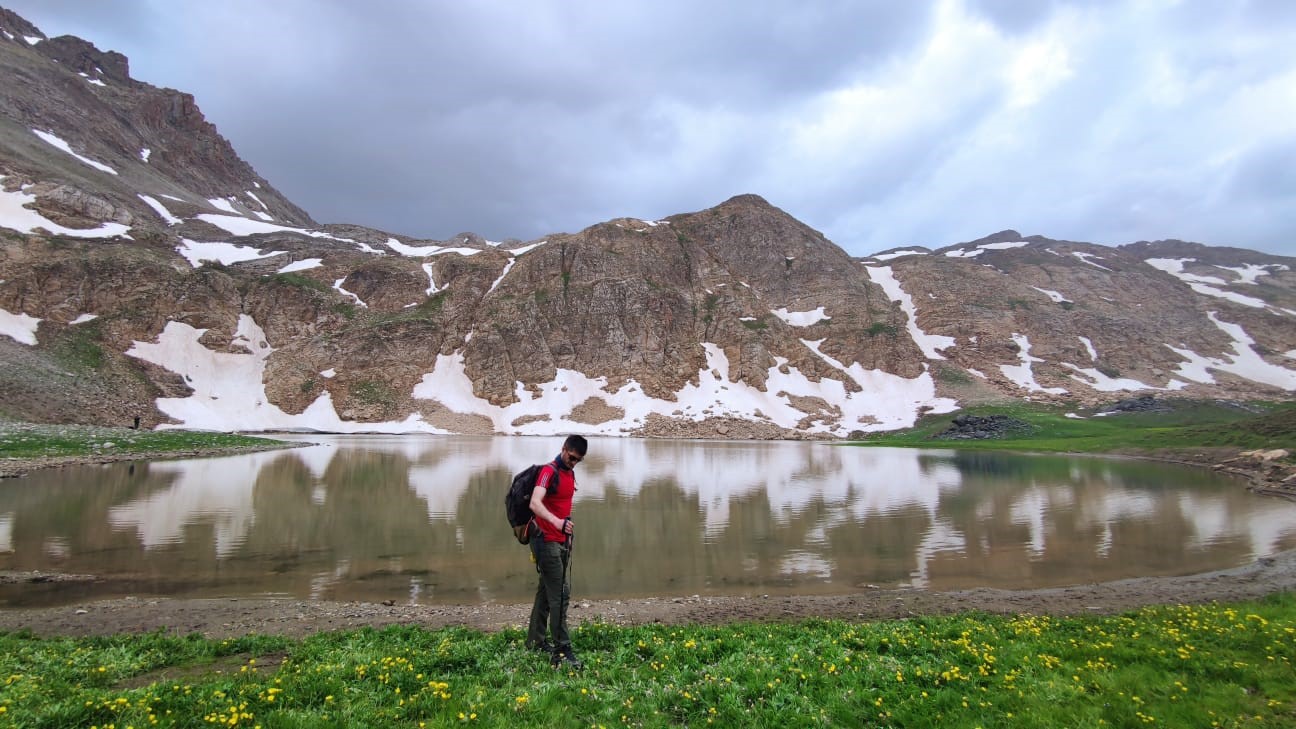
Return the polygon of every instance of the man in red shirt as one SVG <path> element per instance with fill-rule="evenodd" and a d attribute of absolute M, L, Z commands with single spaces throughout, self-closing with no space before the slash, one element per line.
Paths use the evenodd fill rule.
<path fill-rule="evenodd" d="M 567 581 L 574 527 L 570 518 L 575 487 L 574 468 L 584 457 L 587 451 L 587 439 L 577 434 L 567 438 L 558 457 L 541 469 L 529 503 L 539 532 L 532 536 L 530 544 L 539 576 L 539 583 L 529 622 L 527 645 L 532 648 L 549 652 L 552 666 L 578 670 L 583 666 L 572 649 L 567 623 L 567 615 L 570 587 Z M 546 627 L 553 642 L 546 639 Z"/>

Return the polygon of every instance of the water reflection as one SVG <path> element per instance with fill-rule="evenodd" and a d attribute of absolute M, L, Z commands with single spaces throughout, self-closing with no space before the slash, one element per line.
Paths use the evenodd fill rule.
<path fill-rule="evenodd" d="M 807 443 L 656 441 L 598 438 L 578 471 L 576 516 L 579 534 L 572 572 L 580 595 L 591 598 L 654 595 L 849 592 L 868 585 L 952 588 L 1046 586 L 1225 568 L 1296 546 L 1296 504 L 1257 497 L 1209 471 L 1136 461 L 844 447 Z M 98 583 L 0 587 L 0 602 L 11 605 L 67 601 L 114 594 L 277 595 L 322 599 L 440 602 L 526 601 L 534 585 L 527 550 L 514 543 L 503 518 L 502 497 L 512 472 L 554 456 L 559 439 L 404 436 L 338 436 L 309 447 L 239 456 L 46 471 L 0 485 L 0 569 L 94 574 Z"/>

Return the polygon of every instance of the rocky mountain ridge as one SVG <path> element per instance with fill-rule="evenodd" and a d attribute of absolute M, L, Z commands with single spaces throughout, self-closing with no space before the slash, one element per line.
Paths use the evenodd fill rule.
<path fill-rule="evenodd" d="M 1296 387 L 1296 259 L 1177 241 L 1142 242 L 1116 247 L 1002 233 L 936 250 L 903 247 L 859 260 L 757 195 L 741 195 L 708 209 L 655 221 L 621 218 L 536 240 L 492 242 L 467 232 L 446 241 L 418 240 L 359 226 L 318 224 L 257 175 L 203 117 L 191 96 L 130 79 L 128 59 L 71 37 L 49 39 L 16 15 L 0 9 L 0 357 L 0 414 L 40 422 L 127 423 L 237 430 L 297 430 L 745 437 L 836 437 L 907 426 L 924 412 L 948 412 L 971 403 L 1024 398 L 1082 407 L 1153 392 L 1199 397 L 1288 399 Z"/>

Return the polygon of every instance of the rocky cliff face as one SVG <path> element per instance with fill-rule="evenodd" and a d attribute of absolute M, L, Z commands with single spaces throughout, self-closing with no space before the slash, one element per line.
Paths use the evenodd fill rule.
<path fill-rule="evenodd" d="M 737 437 L 836 437 L 910 425 L 922 412 L 949 411 L 969 403 L 1020 398 L 1084 405 L 1158 391 L 1205 397 L 1287 398 L 1296 386 L 1296 261 L 1248 251 L 1169 241 L 1110 247 L 1004 233 L 935 251 L 899 250 L 859 260 L 756 195 L 741 195 L 709 209 L 653 221 L 623 218 L 534 241 L 488 242 L 468 232 L 445 242 L 413 240 L 358 226 L 319 226 L 242 162 L 186 95 L 132 80 L 126 58 L 73 38 L 48 39 L 12 13 L 0 12 L 0 364 L 0 414 L 40 421 L 170 425 L 232 430 L 295 429 L 402 432 L 586 433 Z"/>

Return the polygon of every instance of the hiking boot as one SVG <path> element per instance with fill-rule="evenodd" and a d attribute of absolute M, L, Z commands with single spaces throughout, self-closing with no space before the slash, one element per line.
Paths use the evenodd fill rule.
<path fill-rule="evenodd" d="M 563 669 L 579 671 L 583 668 L 583 663 L 579 660 L 570 646 L 556 648 L 551 655 L 551 666 L 557 669 Z"/>
<path fill-rule="evenodd" d="M 527 649 L 532 650 L 549 655 L 552 655 L 554 651 L 554 645 L 549 640 L 545 639 L 538 643 L 527 641 L 526 646 Z"/>

